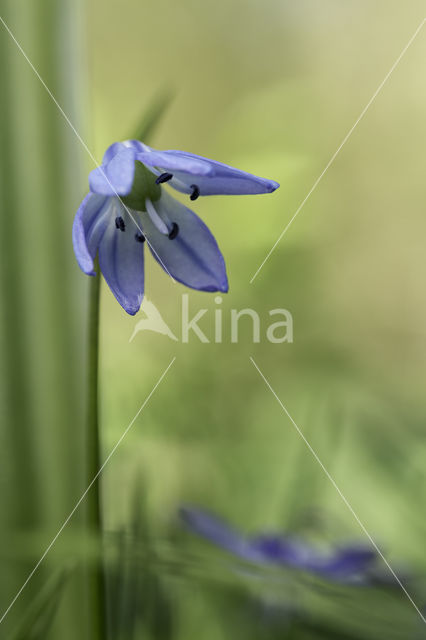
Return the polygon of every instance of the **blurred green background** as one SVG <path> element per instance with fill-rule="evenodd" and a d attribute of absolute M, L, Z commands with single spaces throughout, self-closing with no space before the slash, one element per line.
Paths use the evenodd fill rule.
<path fill-rule="evenodd" d="M 424 163 L 426 90 L 424 79 L 426 28 L 421 31 L 255 280 L 249 281 L 423 19 L 425 2 L 240 0 L 139 2 L 135 0 L 85 2 L 4 0 L 2 15 L 98 161 L 109 143 L 130 137 L 146 108 L 165 90 L 173 96 L 149 143 L 158 148 L 188 150 L 279 181 L 282 187 L 271 196 L 199 198 L 193 208 L 213 231 L 226 260 L 231 291 L 223 298 L 224 337 L 222 344 L 201 344 L 194 335 L 186 345 L 152 332 L 141 332 L 129 341 L 140 315 L 127 317 L 106 286 L 102 286 L 100 363 L 102 449 L 106 457 L 175 355 L 176 360 L 101 476 L 107 550 L 119 548 L 117 566 L 126 567 L 117 617 L 114 638 L 343 638 L 416 638 L 425 635 L 421 619 L 402 592 L 322 591 L 319 605 L 311 594 L 301 623 L 257 613 L 250 599 L 284 610 L 297 597 L 278 586 L 233 577 L 225 559 L 183 531 L 176 514 L 180 503 L 193 503 L 221 514 L 244 531 L 291 531 L 333 543 L 365 539 L 363 532 L 251 363 L 252 356 L 394 569 L 415 577 L 408 589 L 420 608 L 426 601 L 425 517 L 426 481 L 425 397 L 426 343 Z M 4 610 L 87 485 L 83 445 L 84 363 L 87 278 L 79 271 L 71 247 L 71 225 L 76 208 L 85 194 L 91 161 L 9 36 L 2 27 L 2 139 L 3 287 L 2 315 L 4 402 L 1 472 L 4 511 L 1 544 L 6 568 L 0 582 Z M 83 505 L 3 624 L 8 638 L 20 624 L 42 586 L 66 566 L 88 558 Z M 215 295 L 186 290 L 171 281 L 149 255 L 146 264 L 146 294 L 179 337 L 183 293 L 189 293 L 190 310 L 209 309 L 199 326 L 212 338 L 214 331 Z M 90 611 L 85 612 L 84 578 L 78 564 L 65 584 L 49 638 L 84 638 Z M 288 308 L 294 320 L 294 343 L 270 344 L 265 337 L 269 309 Z M 261 343 L 253 344 L 249 321 L 242 322 L 239 343 L 230 344 L 230 309 L 256 309 L 262 321 Z"/>

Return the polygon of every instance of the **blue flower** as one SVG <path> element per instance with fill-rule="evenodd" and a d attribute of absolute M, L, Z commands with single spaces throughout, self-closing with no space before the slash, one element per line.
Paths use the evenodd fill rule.
<path fill-rule="evenodd" d="M 94 275 L 94 260 L 98 254 L 100 269 L 115 297 L 128 314 L 134 315 L 140 308 L 144 291 L 144 246 L 146 241 L 154 257 L 169 275 L 186 286 L 203 291 L 228 291 L 228 283 L 224 259 L 213 236 L 207 227 L 191 210 L 175 199 L 163 188 L 164 183 L 189 196 L 192 201 L 203 195 L 235 195 L 269 193 L 279 187 L 278 183 L 252 175 L 215 161 L 181 151 L 157 151 L 138 141 L 133 140 L 111 145 L 105 153 L 101 166 L 92 171 L 89 177 L 90 192 L 83 200 L 76 214 L 73 227 L 73 245 L 79 266 L 87 275 Z"/>
<path fill-rule="evenodd" d="M 311 545 L 288 536 L 268 535 L 260 535 L 252 537 L 245 537 L 218 518 L 202 510 L 188 507 L 181 507 L 180 514 L 182 519 L 189 529 L 231 553 L 245 560 L 258 564 L 267 564 L 281 566 L 309 572 L 327 580 L 344 584 L 366 584 L 370 582 L 370 570 L 374 569 L 374 565 L 377 559 L 377 553 L 369 547 L 361 546 L 344 546 L 335 549 L 328 553 L 321 552 Z"/>

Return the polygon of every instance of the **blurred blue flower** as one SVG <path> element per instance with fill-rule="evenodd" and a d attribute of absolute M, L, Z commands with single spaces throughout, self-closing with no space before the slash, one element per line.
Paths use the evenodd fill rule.
<path fill-rule="evenodd" d="M 74 219 L 73 232 L 73 245 L 79 266 L 87 275 L 94 275 L 94 259 L 98 253 L 100 269 L 115 297 L 128 314 L 134 315 L 140 308 L 144 291 L 144 269 L 143 250 L 145 239 L 155 258 L 171 277 L 187 286 L 202 291 L 228 291 L 228 284 L 224 259 L 213 236 L 205 224 L 188 208 L 170 196 L 161 185 L 166 184 L 183 193 L 189 194 L 192 201 L 203 195 L 235 195 L 269 193 L 278 188 L 278 183 L 252 175 L 215 161 L 181 151 L 156 151 L 137 140 L 111 144 L 105 153 L 101 166 L 92 171 L 89 178 L 90 192 L 83 200 Z"/>
<path fill-rule="evenodd" d="M 309 572 L 327 580 L 344 584 L 370 584 L 370 570 L 374 568 L 377 557 L 376 552 L 369 547 L 361 546 L 344 546 L 325 553 L 304 542 L 285 535 L 271 535 L 265 534 L 252 537 L 245 537 L 219 518 L 205 511 L 189 507 L 182 507 L 179 512 L 183 521 L 190 530 L 207 539 L 218 546 L 243 559 L 258 564 L 267 564 L 281 566 Z"/>

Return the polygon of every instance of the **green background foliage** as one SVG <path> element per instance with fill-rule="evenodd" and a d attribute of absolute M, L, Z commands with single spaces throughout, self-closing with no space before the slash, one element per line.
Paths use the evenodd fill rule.
<path fill-rule="evenodd" d="M 319 589 L 289 588 L 282 573 L 254 581 L 230 570 L 228 558 L 183 531 L 176 514 L 180 504 L 189 502 L 218 512 L 244 531 L 290 531 L 326 544 L 365 539 L 362 531 L 249 360 L 252 356 L 397 573 L 418 576 L 408 584 L 418 606 L 424 604 L 426 464 L 424 379 L 426 374 L 424 273 L 425 269 L 424 163 L 426 91 L 421 71 L 426 49 L 426 28 L 419 34 L 255 280 L 251 278 L 425 16 L 423 2 L 251 1 L 88 2 L 4 0 L 2 15 L 98 160 L 108 144 L 132 135 L 146 110 L 164 111 L 149 140 L 157 148 L 189 150 L 279 181 L 282 187 L 271 196 L 199 198 L 192 207 L 211 228 L 226 259 L 231 290 L 223 298 L 224 340 L 202 345 L 194 335 L 186 345 L 150 331 L 131 336 L 140 316 L 127 317 L 106 286 L 102 287 L 100 368 L 102 452 L 107 456 L 174 355 L 177 359 L 104 471 L 102 487 L 114 638 L 167 638 L 221 640 L 225 638 L 421 638 L 421 620 L 401 591 Z M 3 95 L 1 125 L 2 291 L 2 425 L 1 432 L 2 550 L 1 603 L 6 607 L 84 489 L 87 472 L 83 446 L 84 362 L 87 279 L 79 270 L 72 253 L 71 228 L 74 213 L 87 189 L 86 175 L 92 162 L 3 28 L 0 34 Z M 25 617 L 39 591 L 67 579 L 50 633 L 52 638 L 84 638 L 92 617 L 82 567 L 91 556 L 81 508 L 4 623 L 11 630 L 29 622 Z M 175 334 L 180 337 L 183 286 L 172 282 L 147 253 L 146 293 Z M 270 309 L 287 308 L 294 318 L 294 343 L 271 344 L 264 338 Z M 253 344 L 249 321 L 241 327 L 239 343 L 230 344 L 230 310 L 254 308 L 262 319 L 261 343 Z M 212 338 L 217 303 L 213 294 L 189 292 L 190 310 L 209 309 L 199 326 Z M 303 613 L 294 623 L 281 620 L 283 608 L 298 606 Z M 163 95 L 172 96 L 166 110 L 161 108 Z M 265 606 L 281 614 L 264 617 Z"/>

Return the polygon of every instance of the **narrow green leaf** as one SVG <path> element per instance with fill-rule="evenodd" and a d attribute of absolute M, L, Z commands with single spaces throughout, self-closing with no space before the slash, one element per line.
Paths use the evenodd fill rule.
<path fill-rule="evenodd" d="M 55 573 L 45 584 L 34 599 L 10 640 L 45 640 L 53 621 L 61 600 L 65 586 L 72 571 L 70 568 L 63 568 Z"/>
<path fill-rule="evenodd" d="M 162 91 L 155 96 L 144 112 L 143 116 L 137 127 L 133 131 L 130 137 L 137 140 L 146 141 L 152 137 L 153 133 L 171 102 L 174 97 L 174 93 L 169 89 Z"/>

